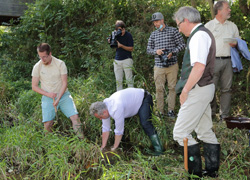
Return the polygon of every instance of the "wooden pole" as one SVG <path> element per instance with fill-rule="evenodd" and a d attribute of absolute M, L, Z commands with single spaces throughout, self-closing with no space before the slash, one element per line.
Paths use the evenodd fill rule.
<path fill-rule="evenodd" d="M 54 105 L 55 113 L 57 113 L 57 107 L 55 106 Z M 53 103 L 55 103 L 55 98 L 53 98 Z"/>
<path fill-rule="evenodd" d="M 188 171 L 188 138 L 184 138 L 183 140 L 184 146 L 184 166 L 186 171 Z"/>
<path fill-rule="evenodd" d="M 56 116 L 56 120 L 58 123 L 58 117 L 57 110 L 57 106 L 54 106 Z M 53 98 L 53 104 L 55 102 L 55 98 Z"/>

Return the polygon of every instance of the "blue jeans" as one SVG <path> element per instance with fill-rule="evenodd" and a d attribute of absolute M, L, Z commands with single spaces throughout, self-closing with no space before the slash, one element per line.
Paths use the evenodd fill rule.
<path fill-rule="evenodd" d="M 140 118 L 140 122 L 143 128 L 143 129 L 148 136 L 152 136 L 152 135 L 156 134 L 156 132 L 151 120 L 152 116 L 153 101 L 152 98 L 151 94 L 147 92 L 147 93 L 144 97 L 142 104 L 139 110 L 138 114 Z"/>

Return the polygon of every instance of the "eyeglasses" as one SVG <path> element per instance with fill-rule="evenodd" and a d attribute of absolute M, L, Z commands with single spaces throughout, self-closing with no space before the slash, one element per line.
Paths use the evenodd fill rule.
<path fill-rule="evenodd" d="M 177 26 L 179 29 L 181 24 L 181 23 L 185 22 L 183 21 L 182 21 L 178 23 Z"/>
<path fill-rule="evenodd" d="M 48 55 L 46 56 L 41 56 L 43 57 L 37 56 L 39 59 L 46 59 L 50 56 Z"/>

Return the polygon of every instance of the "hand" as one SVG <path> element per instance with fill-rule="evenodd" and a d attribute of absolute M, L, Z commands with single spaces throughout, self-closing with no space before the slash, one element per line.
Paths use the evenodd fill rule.
<path fill-rule="evenodd" d="M 102 151 L 106 148 L 101 146 L 100 149 L 100 151 Z"/>
<path fill-rule="evenodd" d="M 111 147 L 111 151 L 113 152 L 118 148 L 113 147 Z"/>
<path fill-rule="evenodd" d="M 110 44 L 110 38 L 107 38 L 108 43 Z"/>
<path fill-rule="evenodd" d="M 163 54 L 163 50 L 165 49 L 158 49 L 156 52 L 157 55 L 162 55 Z"/>
<path fill-rule="evenodd" d="M 120 44 L 118 40 L 117 43 L 118 48 L 122 48 L 123 45 L 121 43 Z"/>
<path fill-rule="evenodd" d="M 180 97 L 180 101 L 181 107 L 183 105 L 186 100 L 188 96 L 188 91 L 187 93 L 184 89 L 181 93 Z"/>
<path fill-rule="evenodd" d="M 50 92 L 49 94 L 48 92 L 46 96 L 52 98 L 52 99 L 57 97 L 57 93 L 54 93 Z"/>
<path fill-rule="evenodd" d="M 167 57 L 168 57 L 169 60 L 172 56 L 173 55 L 172 52 L 170 52 Z"/>
<path fill-rule="evenodd" d="M 235 47 L 237 46 L 237 43 L 229 43 L 230 46 L 234 48 Z"/>
<path fill-rule="evenodd" d="M 55 106 L 55 107 L 59 104 L 59 100 L 61 99 L 57 99 L 53 102 L 53 106 Z"/>

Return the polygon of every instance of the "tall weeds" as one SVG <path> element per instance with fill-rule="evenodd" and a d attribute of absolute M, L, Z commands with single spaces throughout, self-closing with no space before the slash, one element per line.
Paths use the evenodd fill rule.
<path fill-rule="evenodd" d="M 146 46 L 149 35 L 154 30 L 150 21 L 152 13 L 159 11 L 165 15 L 166 23 L 171 26 L 177 26 L 172 19 L 173 12 L 182 5 L 189 5 L 189 1 L 173 0 L 162 1 L 156 0 L 151 1 L 143 0 L 126 1 L 122 0 L 95 1 L 91 0 L 78 1 L 72 0 L 37 0 L 35 4 L 31 4 L 23 17 L 19 25 L 6 28 L 6 32 L 1 31 L 0 68 L 0 179 L 44 179 L 48 180 L 61 179 L 149 179 L 159 180 L 164 179 L 187 179 L 187 172 L 185 172 L 180 148 L 173 139 L 172 132 L 175 120 L 159 118 L 153 108 L 153 123 L 165 148 L 164 155 L 157 157 L 148 156 L 145 149 L 152 148 L 149 139 L 141 129 L 138 116 L 126 119 L 125 126 L 125 133 L 119 150 L 113 153 L 109 151 L 101 153 L 99 149 L 101 144 L 101 121 L 89 115 L 89 107 L 92 102 L 101 101 L 115 92 L 115 79 L 113 71 L 113 62 L 115 51 L 108 46 L 106 39 L 114 29 L 115 20 L 120 19 L 124 20 L 127 25 L 127 29 L 134 37 L 134 49 L 133 54 L 134 66 L 133 70 L 134 74 L 135 87 L 147 89 L 152 95 L 155 101 L 155 87 L 153 77 L 153 57 L 146 55 Z M 31 76 L 32 66 L 38 61 L 36 54 L 36 44 L 45 41 L 51 44 L 53 55 L 65 61 L 69 71 L 68 86 L 77 107 L 85 136 L 85 140 L 81 141 L 76 137 L 72 130 L 71 121 L 59 111 L 59 121 L 55 123 L 53 134 L 44 135 L 41 117 L 40 95 L 31 90 Z M 248 142 L 248 130 L 228 129 L 224 122 L 220 123 L 218 119 L 214 121 L 214 130 L 222 147 L 220 173 L 219 179 L 240 179 L 245 180 L 250 178 L 250 156 Z M 234 76 L 233 85 L 232 116 L 250 116 L 249 75 L 249 62 L 242 59 L 244 70 Z M 238 26 L 241 31 L 242 38 L 249 42 L 249 17 L 244 17 L 238 7 L 237 2 L 232 5 L 232 19 Z M 201 13 L 203 22 L 209 21 L 209 16 L 205 0 L 196 4 Z M 114 133 L 112 130 L 108 146 L 113 145 Z M 176 113 L 180 107 L 177 97 Z M 179 60 L 180 67 L 182 62 L 182 56 L 180 53 Z M 166 97 L 169 90 L 166 89 Z"/>

